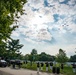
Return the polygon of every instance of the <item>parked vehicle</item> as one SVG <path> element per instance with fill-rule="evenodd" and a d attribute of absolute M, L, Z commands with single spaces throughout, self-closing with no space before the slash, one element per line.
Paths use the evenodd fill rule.
<path fill-rule="evenodd" d="M 7 66 L 7 62 L 4 60 L 0 60 L 0 67 L 6 67 Z"/>

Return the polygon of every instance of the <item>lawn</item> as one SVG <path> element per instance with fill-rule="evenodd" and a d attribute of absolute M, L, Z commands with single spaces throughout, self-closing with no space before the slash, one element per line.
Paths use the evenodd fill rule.
<path fill-rule="evenodd" d="M 76 75 L 74 72 L 73 74 L 72 66 L 67 66 L 65 65 L 63 70 L 60 70 L 60 73 L 64 75 Z M 37 64 L 35 63 L 32 64 L 32 67 L 30 63 L 26 63 L 28 64 L 22 64 L 22 68 L 33 70 L 37 70 Z M 44 65 L 42 72 L 46 72 L 46 66 Z M 50 66 L 48 72 L 52 73 L 52 70 L 50 70 Z"/>

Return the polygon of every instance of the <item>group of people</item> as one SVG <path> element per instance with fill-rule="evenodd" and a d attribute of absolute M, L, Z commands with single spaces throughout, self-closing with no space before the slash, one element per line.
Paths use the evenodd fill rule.
<path fill-rule="evenodd" d="M 16 66 L 19 68 L 21 68 L 21 64 L 22 64 L 20 60 L 15 61 L 17 60 L 11 60 L 10 63 L 12 66 L 12 68 L 16 68 Z"/>
<path fill-rule="evenodd" d="M 46 68 L 46 72 L 48 72 L 50 66 L 50 71 L 51 69 L 53 73 L 55 73 L 59 74 L 60 73 L 60 69 L 62 69 L 63 71 L 64 66 L 63 62 L 60 67 L 56 67 L 54 63 L 52 62 L 47 63 L 49 62 L 42 63 L 44 62 L 39 63 L 41 62 L 38 62 L 37 65 L 37 73 L 39 73 L 39 71 L 43 71 L 43 67 L 45 63 Z"/>
<path fill-rule="evenodd" d="M 38 73 L 41 69 L 42 72 L 44 64 L 43 62 L 39 63 L 38 61 L 37 66 L 37 71 Z M 48 71 L 48 68 L 50 64 L 50 68 L 52 71 L 53 63 L 52 62 L 48 63 L 48 62 L 45 63 L 46 67 L 46 71 Z"/>

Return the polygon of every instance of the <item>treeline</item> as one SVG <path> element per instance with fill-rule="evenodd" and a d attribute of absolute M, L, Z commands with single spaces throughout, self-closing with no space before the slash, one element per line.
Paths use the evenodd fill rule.
<path fill-rule="evenodd" d="M 11 39 L 13 40 L 8 41 L 5 47 L 5 51 L 4 49 L 3 51 L 4 47 L 0 46 L 0 57 L 2 57 L 6 60 L 17 59 L 28 61 L 32 61 L 30 62 L 37 61 L 56 61 L 60 63 L 71 62 L 76 62 L 76 55 L 70 56 L 70 58 L 68 58 L 64 50 L 60 49 L 59 48 L 59 53 L 58 54 L 54 56 L 46 53 L 44 52 L 40 52 L 42 53 L 38 54 L 36 49 L 31 49 L 33 50 L 29 53 L 31 54 L 22 55 L 22 52 L 21 54 L 20 50 L 23 46 L 24 45 L 20 44 L 19 39 L 15 40 Z"/>
<path fill-rule="evenodd" d="M 42 53 L 38 54 L 36 49 L 32 49 L 31 53 L 29 54 L 24 55 L 22 59 L 24 60 L 31 61 L 56 61 L 60 63 L 71 62 L 76 62 L 76 55 L 70 56 L 70 58 L 68 57 L 67 56 L 64 50 L 60 49 L 59 48 L 59 53 L 55 56 L 50 55 L 45 53 L 46 52 L 40 52 Z"/>
<path fill-rule="evenodd" d="M 46 52 L 42 52 L 39 54 L 37 54 L 37 50 L 33 49 L 31 53 L 30 54 L 26 54 L 23 59 L 25 60 L 34 61 L 54 61 L 55 60 L 55 56 L 50 55 L 45 53 Z"/>

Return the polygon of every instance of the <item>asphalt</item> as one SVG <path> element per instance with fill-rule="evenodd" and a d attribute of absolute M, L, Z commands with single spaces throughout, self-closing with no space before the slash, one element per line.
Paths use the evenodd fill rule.
<path fill-rule="evenodd" d="M 0 66 L 0 75 L 57 75 L 55 74 L 42 72 L 37 73 L 37 71 L 30 70 L 26 69 L 21 69 L 23 68 L 19 69 L 13 69 L 8 67 L 4 68 L 1 68 Z M 60 73 L 59 75 L 61 75 Z"/>

